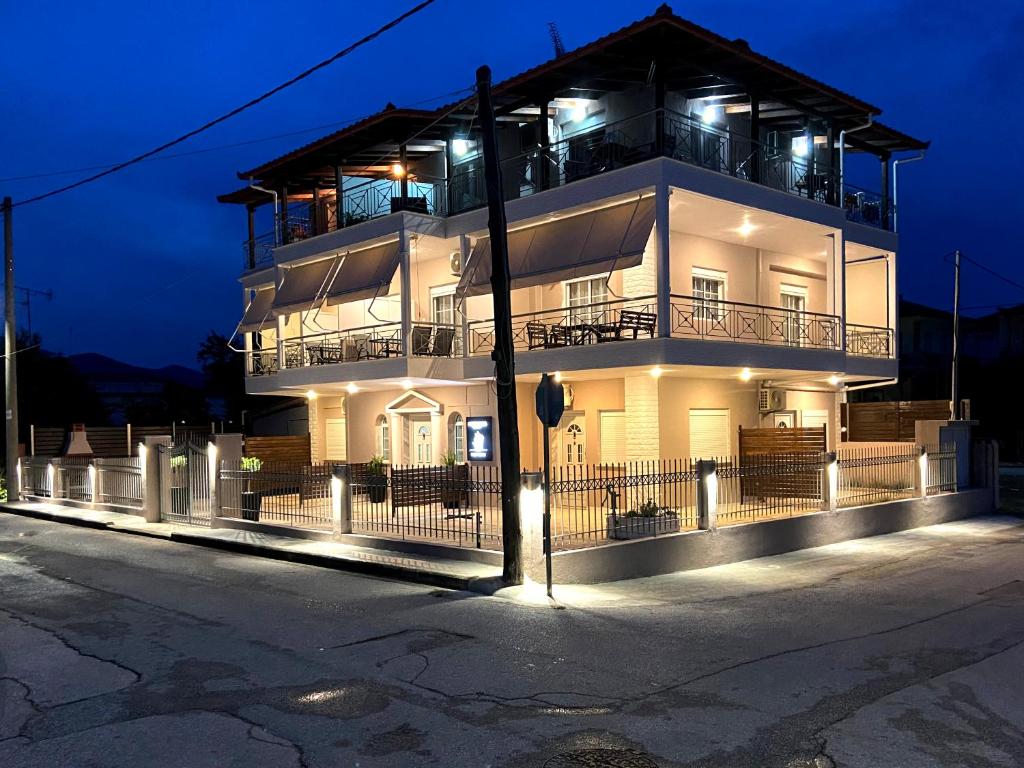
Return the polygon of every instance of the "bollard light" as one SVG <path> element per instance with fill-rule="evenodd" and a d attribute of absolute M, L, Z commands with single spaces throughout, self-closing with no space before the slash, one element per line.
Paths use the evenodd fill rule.
<path fill-rule="evenodd" d="M 90 502 L 95 504 L 98 500 L 98 473 L 95 464 L 90 463 L 87 468 L 87 473 L 90 497 Z"/>
<path fill-rule="evenodd" d="M 928 463 L 928 456 L 926 451 L 922 450 L 918 460 L 920 492 L 921 497 L 925 497 L 927 493 Z"/>
<path fill-rule="evenodd" d="M 343 483 L 341 478 L 335 475 L 332 475 L 330 483 L 332 518 L 335 521 L 340 521 L 341 515 L 341 503 L 343 488 Z"/>

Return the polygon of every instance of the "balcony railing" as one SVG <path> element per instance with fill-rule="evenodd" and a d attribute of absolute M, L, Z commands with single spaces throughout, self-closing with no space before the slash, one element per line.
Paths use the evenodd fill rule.
<path fill-rule="evenodd" d="M 456 324 L 413 322 L 407 344 L 403 340 L 401 323 L 393 322 L 284 340 L 284 366 L 280 362 L 277 348 L 248 352 L 246 369 L 251 376 L 273 374 L 282 369 L 403 357 L 456 358 L 491 354 L 495 346 L 494 320 L 469 320 L 464 329 Z M 670 334 L 672 338 L 725 341 L 820 350 L 842 350 L 841 318 L 833 315 L 673 294 L 670 305 Z M 518 314 L 512 317 L 513 346 L 517 352 L 558 349 L 655 338 L 659 335 L 656 296 L 647 296 Z M 846 326 L 846 351 L 852 355 L 893 358 L 892 329 L 855 325 Z"/>
<path fill-rule="evenodd" d="M 794 195 L 838 206 L 838 170 L 829 168 L 770 144 L 764 144 L 724 127 L 707 124 L 696 118 L 668 110 L 651 110 L 642 114 L 590 128 L 544 147 L 529 150 L 501 160 L 505 200 L 519 198 L 660 156 L 667 157 Z M 458 164 L 448 183 L 449 212 L 454 214 L 484 206 L 486 200 L 481 159 L 476 157 Z M 892 220 L 891 210 L 883 210 L 881 196 L 847 186 L 842 204 L 851 220 L 886 228 Z"/>
<path fill-rule="evenodd" d="M 832 350 L 841 349 L 840 318 L 833 315 L 685 296 L 673 295 L 671 301 L 672 312 L 671 335 L 677 338 L 693 338 Z"/>
<path fill-rule="evenodd" d="M 846 350 L 848 354 L 862 356 L 884 358 L 890 359 L 894 357 L 893 330 L 889 328 L 851 324 L 846 324 Z"/>
<path fill-rule="evenodd" d="M 258 236 L 250 240 L 244 241 L 242 245 L 243 253 L 243 270 L 249 270 L 260 269 L 273 264 L 272 251 L 276 244 L 276 233 L 272 231 Z"/>
<path fill-rule="evenodd" d="M 654 297 L 603 302 L 564 308 L 514 315 L 512 319 L 513 344 L 516 351 L 565 348 L 638 338 L 654 338 L 657 333 L 656 301 Z M 494 320 L 479 320 L 468 322 L 468 355 L 488 354 L 494 350 Z"/>

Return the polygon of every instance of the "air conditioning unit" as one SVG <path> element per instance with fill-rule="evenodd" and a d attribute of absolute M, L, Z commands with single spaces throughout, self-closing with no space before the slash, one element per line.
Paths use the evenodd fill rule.
<path fill-rule="evenodd" d="M 462 274 L 463 267 L 461 251 L 452 251 L 449 256 L 450 264 L 450 271 L 452 275 L 459 276 Z"/>
<path fill-rule="evenodd" d="M 760 413 L 770 413 L 787 409 L 787 391 L 779 389 L 760 389 L 758 406 Z"/>

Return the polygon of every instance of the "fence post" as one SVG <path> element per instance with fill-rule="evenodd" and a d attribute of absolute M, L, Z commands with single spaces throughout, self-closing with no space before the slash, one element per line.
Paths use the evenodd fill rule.
<path fill-rule="evenodd" d="M 91 509 L 96 509 L 100 501 L 99 478 L 99 473 L 96 465 L 95 460 L 91 460 L 87 467 L 87 475 L 89 490 L 89 501 Z"/>
<path fill-rule="evenodd" d="M 170 436 L 162 436 L 145 436 L 139 446 L 139 458 L 141 473 L 142 496 L 143 502 L 142 515 L 146 522 L 160 522 L 163 510 L 170 511 L 170 459 L 162 455 L 161 447 L 168 447 L 173 444 Z"/>
<path fill-rule="evenodd" d="M 523 472 L 521 476 L 521 485 L 519 507 L 521 526 L 523 567 L 524 577 L 541 585 L 546 582 L 546 573 L 543 531 L 544 497 L 543 477 L 541 472 Z"/>
<path fill-rule="evenodd" d="M 697 463 L 697 505 L 698 527 L 703 530 L 717 530 L 717 520 L 718 486 L 715 460 L 700 459 Z"/>
<path fill-rule="evenodd" d="M 352 495 L 350 467 L 346 464 L 335 464 L 332 468 L 330 488 L 333 529 L 334 535 L 348 534 L 352 532 L 351 515 L 351 503 Z"/>
<path fill-rule="evenodd" d="M 833 451 L 825 453 L 825 461 L 822 472 L 822 486 L 823 502 L 822 507 L 823 511 L 833 512 L 837 511 L 838 492 L 838 459 L 837 452 Z"/>
<path fill-rule="evenodd" d="M 7 502 L 20 501 L 21 497 L 25 495 L 24 491 L 22 459 L 20 456 L 16 461 L 17 483 L 13 490 L 14 492 L 12 495 L 10 485 L 8 483 L 8 493 Z"/>
<path fill-rule="evenodd" d="M 61 474 L 58 470 L 55 461 L 59 463 L 59 459 L 51 459 L 48 463 L 48 474 L 50 489 L 50 499 L 57 499 L 61 498 Z"/>
<path fill-rule="evenodd" d="M 919 446 L 920 453 L 918 458 L 915 479 L 915 496 L 919 498 L 925 498 L 927 495 L 928 469 L 928 458 L 927 449 L 923 446 Z"/>
<path fill-rule="evenodd" d="M 210 490 L 210 528 L 217 528 L 217 517 L 226 516 L 223 509 L 233 509 L 237 510 L 241 508 L 241 496 L 239 483 L 224 484 L 221 475 L 221 468 L 225 466 L 241 468 L 243 435 L 236 433 L 230 434 L 211 434 L 208 446 L 208 474 Z"/>

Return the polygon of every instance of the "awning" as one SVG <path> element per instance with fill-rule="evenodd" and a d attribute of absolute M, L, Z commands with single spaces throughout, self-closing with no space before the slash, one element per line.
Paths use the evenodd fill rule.
<path fill-rule="evenodd" d="M 255 295 L 247 306 L 236 333 L 247 333 L 256 332 L 267 326 L 274 325 L 270 315 L 275 293 L 274 288 L 261 288 L 256 291 Z"/>
<path fill-rule="evenodd" d="M 358 251 L 340 254 L 340 266 L 326 294 L 328 305 L 334 305 L 362 299 L 371 299 L 387 293 L 399 263 L 399 243 L 398 240 Z"/>
<path fill-rule="evenodd" d="M 607 273 L 614 269 L 626 269 L 640 264 L 655 221 L 655 203 L 653 195 L 639 200 L 620 204 L 510 232 L 508 236 L 511 287 L 515 289 Z M 475 243 L 458 288 L 459 293 L 465 295 L 480 295 L 490 291 L 491 265 L 490 239 L 486 236 Z"/>
<path fill-rule="evenodd" d="M 339 260 L 337 255 L 328 258 L 293 267 L 285 267 L 283 274 L 283 278 L 277 290 L 273 305 L 274 314 L 279 315 L 308 310 L 322 302 Z"/>

